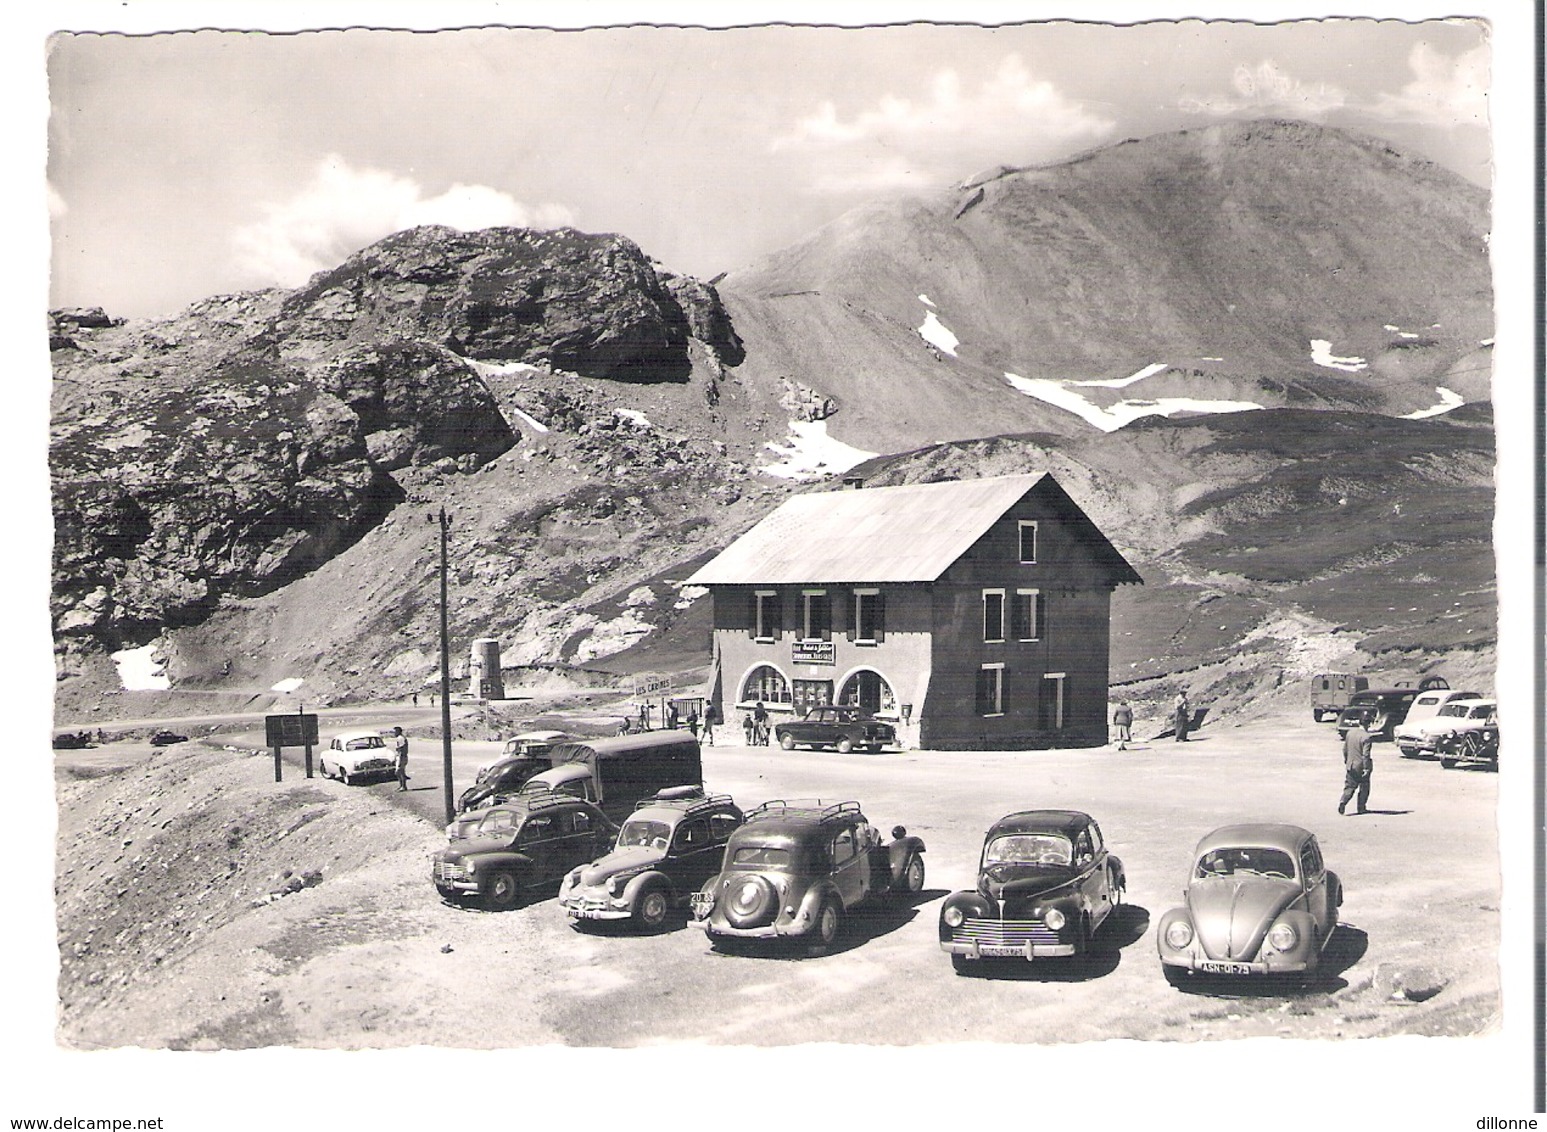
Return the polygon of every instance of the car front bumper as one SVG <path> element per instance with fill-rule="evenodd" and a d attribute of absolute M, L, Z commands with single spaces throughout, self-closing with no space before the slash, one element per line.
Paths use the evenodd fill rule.
<path fill-rule="evenodd" d="M 561 896 L 559 901 L 567 917 L 572 920 L 616 921 L 629 919 L 632 915 L 632 903 L 622 898 L 616 898 L 602 894 L 577 892 Z"/>

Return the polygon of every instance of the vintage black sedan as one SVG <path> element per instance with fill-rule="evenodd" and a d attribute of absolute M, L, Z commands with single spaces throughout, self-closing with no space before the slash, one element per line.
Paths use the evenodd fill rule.
<path fill-rule="evenodd" d="M 1031 960 L 1079 955 L 1090 949 L 1095 933 L 1120 902 L 1127 885 L 1122 862 L 1108 850 L 1097 822 L 1088 814 L 1074 810 L 1045 809 L 1015 812 L 996 821 L 985 834 L 976 889 L 954 893 L 945 900 L 939 918 L 939 942 L 959 973 L 967 973 L 987 960 Z"/>
<path fill-rule="evenodd" d="M 1158 923 L 1157 936 L 1159 956 L 1168 979 L 1175 982 L 1193 973 L 1216 975 L 1253 975 L 1314 972 L 1337 924 L 1344 891 L 1339 877 L 1325 866 L 1315 835 L 1298 826 L 1274 823 L 1228 825 L 1210 833 L 1197 844 L 1185 894 L 1186 906 L 1169 910 Z"/>
<path fill-rule="evenodd" d="M 775 726 L 775 737 L 782 749 L 791 750 L 798 746 L 835 748 L 839 753 L 848 753 L 854 750 L 880 751 L 884 746 L 897 744 L 896 731 L 892 724 L 873 718 L 857 707 L 826 705 L 818 705 L 809 709 L 803 719 L 779 724 Z"/>
<path fill-rule="evenodd" d="M 476 827 L 456 842 L 432 855 L 430 875 L 438 893 L 449 901 L 476 895 L 495 911 L 512 908 L 527 894 L 556 884 L 571 868 L 597 858 L 613 844 L 618 830 L 598 808 L 585 801 L 564 795 L 535 794 L 519 796 L 474 814 L 480 816 Z"/>

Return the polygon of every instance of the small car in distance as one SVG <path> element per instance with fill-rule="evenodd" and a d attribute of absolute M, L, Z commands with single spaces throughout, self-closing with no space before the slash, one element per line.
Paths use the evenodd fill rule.
<path fill-rule="evenodd" d="M 341 733 L 331 739 L 325 753 L 319 755 L 319 770 L 324 776 L 336 778 L 346 786 L 363 779 L 394 777 L 396 772 L 394 752 L 380 732 L 372 730 L 355 730 Z"/>
<path fill-rule="evenodd" d="M 924 886 L 923 841 L 897 826 L 889 843 L 871 826 L 855 800 L 829 805 L 778 800 L 754 808 L 728 841 L 721 869 L 692 896 L 692 920 L 705 931 L 712 948 L 737 939 L 805 940 L 823 948 L 834 943 L 847 914 L 890 893 L 917 894 Z"/>
<path fill-rule="evenodd" d="M 565 732 L 553 730 L 535 730 L 516 734 L 505 740 L 500 754 L 495 758 L 479 766 L 474 781 L 482 784 L 492 768 L 514 758 L 526 757 L 537 758 L 545 756 L 556 746 L 572 741 L 573 737 Z"/>
<path fill-rule="evenodd" d="M 549 759 L 538 756 L 517 755 L 498 759 L 483 770 L 473 785 L 464 790 L 459 797 L 457 807 L 459 812 L 469 811 L 491 803 L 499 796 L 519 792 L 529 779 L 552 768 Z"/>
<path fill-rule="evenodd" d="M 818 705 L 809 709 L 803 719 L 775 725 L 775 738 L 785 751 L 802 745 L 814 748 L 831 747 L 844 754 L 856 750 L 880 751 L 884 746 L 896 744 L 896 731 L 892 724 L 871 717 L 858 707 L 827 705 Z"/>
<path fill-rule="evenodd" d="M 1442 768 L 1450 770 L 1463 763 L 1481 763 L 1491 765 L 1494 770 L 1498 770 L 1500 730 L 1496 709 L 1491 708 L 1483 719 L 1457 721 L 1457 728 L 1436 735 L 1436 749 Z"/>
<path fill-rule="evenodd" d="M 600 856 L 612 843 L 618 830 L 597 807 L 583 800 L 563 795 L 522 795 L 484 810 L 477 826 L 464 839 L 436 852 L 431 859 L 431 878 L 441 896 L 448 899 L 477 895 L 494 911 L 515 907 L 523 895 L 556 883 L 573 867 Z"/>
<path fill-rule="evenodd" d="M 939 918 L 939 942 L 960 974 L 990 959 L 1034 960 L 1047 957 L 1080 955 L 1090 949 L 1095 933 L 1120 902 L 1127 883 L 1121 860 L 1109 852 L 1096 821 L 1086 813 L 1070 810 L 1045 809 L 1014 812 L 996 821 L 985 834 L 976 889 L 954 893 L 945 899 Z"/>
<path fill-rule="evenodd" d="M 655 798 L 643 800 L 623 823 L 614 848 L 605 856 L 569 871 L 560 887 L 559 902 L 575 927 L 595 921 L 629 921 L 634 928 L 653 932 L 662 927 L 672 907 L 683 907 L 708 878 L 719 872 L 727 840 L 742 821 L 742 812 L 728 795 L 708 795 L 693 786 L 660 791 Z"/>
<path fill-rule="evenodd" d="M 1317 971 L 1323 950 L 1338 924 L 1344 889 L 1336 873 L 1326 868 L 1316 837 L 1304 828 L 1276 822 L 1223 826 L 1202 838 L 1196 848 L 1182 907 L 1166 911 L 1156 928 L 1159 957 L 1168 980 L 1176 982 L 1192 974 L 1225 975 L 1307 974 Z"/>

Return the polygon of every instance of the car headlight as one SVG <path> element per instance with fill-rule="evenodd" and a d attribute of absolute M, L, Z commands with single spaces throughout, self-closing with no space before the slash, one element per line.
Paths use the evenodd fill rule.
<path fill-rule="evenodd" d="M 955 928 L 961 925 L 965 918 L 965 913 L 959 906 L 953 906 L 948 908 L 943 912 L 942 919 L 946 926 L 951 928 Z"/>
<path fill-rule="evenodd" d="M 1044 915 L 1044 922 L 1049 929 L 1056 931 L 1060 930 L 1065 926 L 1066 918 L 1064 914 L 1057 908 L 1048 908 Z"/>
<path fill-rule="evenodd" d="M 1166 928 L 1165 939 L 1169 946 L 1176 949 L 1184 948 L 1192 942 L 1193 932 L 1191 924 L 1185 920 L 1175 920 Z"/>
<path fill-rule="evenodd" d="M 470 877 L 476 870 L 476 860 L 473 858 L 465 858 L 463 864 L 466 872 Z"/>
<path fill-rule="evenodd" d="M 566 879 L 566 883 L 570 887 L 578 886 L 580 882 L 581 872 L 581 868 L 576 868 L 569 873 Z"/>
<path fill-rule="evenodd" d="M 1298 939 L 1297 933 L 1292 925 L 1285 923 L 1279 923 L 1274 925 L 1268 934 L 1268 941 L 1273 948 L 1281 952 L 1287 952 L 1294 948 Z"/>

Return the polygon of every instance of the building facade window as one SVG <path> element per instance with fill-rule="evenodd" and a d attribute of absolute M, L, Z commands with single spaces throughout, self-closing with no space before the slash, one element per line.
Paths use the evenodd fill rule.
<path fill-rule="evenodd" d="M 1041 638 L 1043 617 L 1043 596 L 1038 589 L 1017 589 L 1013 597 L 1011 614 L 1012 628 L 1012 639 L 1019 641 L 1034 641 Z"/>
<path fill-rule="evenodd" d="M 1022 520 L 1018 522 L 1019 544 L 1019 562 L 1023 564 L 1035 564 L 1037 560 L 1037 541 L 1038 525 L 1037 521 L 1027 520 Z"/>
<path fill-rule="evenodd" d="M 884 602 L 882 594 L 876 589 L 855 589 L 854 594 L 854 614 L 853 621 L 855 642 L 861 644 L 879 644 L 884 638 Z"/>
<path fill-rule="evenodd" d="M 753 635 L 755 639 L 762 641 L 772 641 L 777 639 L 781 632 L 779 595 L 777 591 L 755 591 L 754 600 Z"/>
<path fill-rule="evenodd" d="M 803 590 L 802 595 L 802 611 L 803 617 L 802 632 L 804 640 L 830 640 L 832 624 L 830 597 L 825 590 Z"/>
<path fill-rule="evenodd" d="M 1004 616 L 1005 594 L 1004 589 L 982 590 L 983 628 L 983 639 L 985 643 L 994 643 L 1003 642 L 1005 638 L 1005 620 Z"/>
<path fill-rule="evenodd" d="M 1044 730 L 1059 730 L 1065 726 L 1067 695 L 1067 675 L 1061 672 L 1044 674 L 1038 708 L 1039 727 Z"/>
<path fill-rule="evenodd" d="M 746 703 L 761 702 L 765 704 L 790 704 L 792 699 L 790 685 L 781 672 L 769 665 L 760 665 L 749 673 L 744 683 L 740 701 Z"/>
<path fill-rule="evenodd" d="M 1003 684 L 1004 666 L 1001 662 L 981 665 L 977 678 L 975 701 L 976 714 L 986 717 L 1003 715 Z"/>

